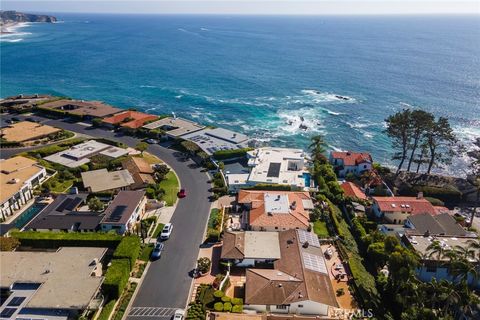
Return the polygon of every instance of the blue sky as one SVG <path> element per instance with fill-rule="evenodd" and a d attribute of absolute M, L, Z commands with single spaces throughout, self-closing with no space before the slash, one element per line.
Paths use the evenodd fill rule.
<path fill-rule="evenodd" d="M 427 0 L 422 1 L 404 0 L 375 0 L 366 1 L 360 0 L 247 0 L 142 0 L 138 1 L 126 0 L 121 1 L 113 0 L 96 1 L 92 0 L 53 0 L 48 1 L 38 0 L 6 0 L 1 2 L 1 9 L 36 12 L 87 12 L 110 13 L 139 13 L 188 14 L 480 14 L 480 0 L 441 1 Z"/>

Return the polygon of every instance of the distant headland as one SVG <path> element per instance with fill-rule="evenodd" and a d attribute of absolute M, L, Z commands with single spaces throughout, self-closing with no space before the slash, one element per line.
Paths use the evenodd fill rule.
<path fill-rule="evenodd" d="M 57 17 L 47 15 L 43 15 L 31 14 L 14 11 L 0 11 L 0 24 L 1 34 L 12 33 L 11 28 L 18 24 L 22 23 L 31 22 L 38 22 L 53 23 L 57 21 Z"/>

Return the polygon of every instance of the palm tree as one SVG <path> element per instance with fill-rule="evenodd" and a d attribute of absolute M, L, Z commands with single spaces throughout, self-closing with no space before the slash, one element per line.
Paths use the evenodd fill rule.
<path fill-rule="evenodd" d="M 444 246 L 437 240 L 435 240 L 427 247 L 426 251 L 429 252 L 428 257 L 430 258 L 435 255 L 436 255 L 436 260 L 439 261 L 444 257 L 446 251 Z"/>
<path fill-rule="evenodd" d="M 325 146 L 326 148 L 327 144 L 324 139 L 325 138 L 321 135 L 316 135 L 311 138 L 311 142 L 308 148 L 311 152 L 313 158 L 317 160 L 324 160 L 326 163 L 326 158 L 324 154 L 326 151 Z"/>

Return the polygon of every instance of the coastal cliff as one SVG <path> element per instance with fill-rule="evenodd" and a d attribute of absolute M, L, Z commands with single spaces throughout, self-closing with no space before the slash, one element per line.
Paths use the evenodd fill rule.
<path fill-rule="evenodd" d="M 52 23 L 57 21 L 56 17 L 47 15 L 30 14 L 14 11 L 0 11 L 0 25 L 4 25 L 11 24 L 26 22 L 41 22 Z"/>

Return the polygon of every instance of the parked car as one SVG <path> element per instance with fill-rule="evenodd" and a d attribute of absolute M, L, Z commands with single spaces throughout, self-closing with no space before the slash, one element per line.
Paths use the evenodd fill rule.
<path fill-rule="evenodd" d="M 187 197 L 186 196 L 186 190 L 182 188 L 178 193 L 178 197 L 181 198 Z"/>
<path fill-rule="evenodd" d="M 8 124 L 12 124 L 15 122 L 11 119 L 7 119 L 4 121 Z"/>
<path fill-rule="evenodd" d="M 171 223 L 167 223 L 164 227 L 160 235 L 160 239 L 165 240 L 169 239 L 171 235 L 173 228 L 173 224 Z"/>
<path fill-rule="evenodd" d="M 14 122 L 20 122 L 21 120 L 20 119 L 16 117 L 12 117 L 11 120 Z"/>
<path fill-rule="evenodd" d="M 151 255 L 151 259 L 154 260 L 156 260 L 160 258 L 163 250 L 164 250 L 164 244 L 160 242 L 157 242 Z"/>
<path fill-rule="evenodd" d="M 29 117 L 30 118 L 25 118 L 25 121 L 34 122 L 38 122 L 40 121 L 33 118 Z"/>
<path fill-rule="evenodd" d="M 159 142 L 158 140 L 154 139 L 148 139 L 144 141 L 147 142 L 149 144 L 158 144 Z"/>
<path fill-rule="evenodd" d="M 184 319 L 185 311 L 182 309 L 177 309 L 174 314 L 173 319 L 174 320 L 182 320 Z"/>

